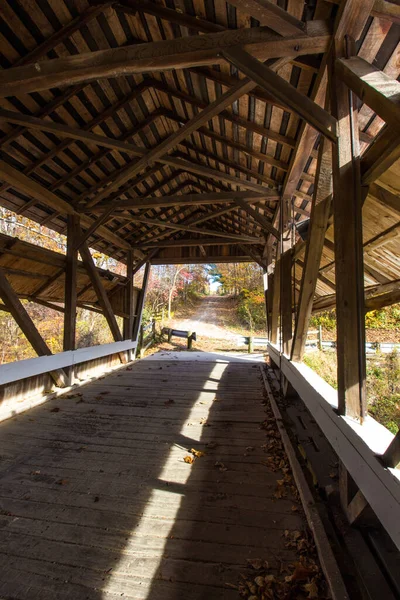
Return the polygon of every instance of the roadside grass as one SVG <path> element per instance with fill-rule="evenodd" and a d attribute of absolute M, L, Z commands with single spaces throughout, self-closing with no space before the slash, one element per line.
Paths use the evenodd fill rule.
<path fill-rule="evenodd" d="M 368 407 L 369 413 L 379 422 L 389 429 L 392 433 L 396 434 L 400 426 L 400 355 L 394 350 L 391 354 L 378 354 L 372 357 L 367 357 L 367 372 L 366 383 Z M 333 387 L 337 389 L 337 367 L 336 352 L 315 350 L 306 354 L 303 361 Z"/>

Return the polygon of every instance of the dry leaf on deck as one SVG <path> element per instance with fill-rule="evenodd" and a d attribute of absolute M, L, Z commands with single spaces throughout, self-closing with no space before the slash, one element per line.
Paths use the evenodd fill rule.
<path fill-rule="evenodd" d="M 251 566 L 256 570 L 260 570 L 264 566 L 264 562 L 262 559 L 258 558 L 255 558 L 251 559 L 247 559 L 247 563 Z"/>
<path fill-rule="evenodd" d="M 191 464 L 193 463 L 195 459 L 191 456 L 185 456 L 183 460 L 184 460 L 185 463 Z"/>
<path fill-rule="evenodd" d="M 204 452 L 197 450 L 193 448 L 189 451 L 196 457 L 199 458 L 204 456 L 205 454 Z"/>
<path fill-rule="evenodd" d="M 304 585 L 304 590 L 309 593 L 308 598 L 310 599 L 314 599 L 318 598 L 318 588 L 315 582 L 316 581 L 313 581 L 309 583 Z"/>
<path fill-rule="evenodd" d="M 311 568 L 306 566 L 300 563 L 296 563 L 294 572 L 293 573 L 290 578 L 291 581 L 295 581 L 304 580 L 308 579 L 314 572 L 314 569 Z"/>
<path fill-rule="evenodd" d="M 215 466 L 219 468 L 220 471 L 225 471 L 229 470 L 227 468 L 222 462 L 218 461 L 216 463 L 215 461 Z"/>

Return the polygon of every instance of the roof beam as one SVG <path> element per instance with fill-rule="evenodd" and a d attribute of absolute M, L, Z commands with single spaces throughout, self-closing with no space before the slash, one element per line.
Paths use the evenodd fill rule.
<path fill-rule="evenodd" d="M 237 115 L 224 110 L 219 113 L 219 116 L 245 129 L 271 139 L 277 142 L 288 146 L 294 148 L 297 142 L 292 138 L 278 133 L 269 128 L 257 124 L 242 118 Z M 154 80 L 152 83 L 153 88 L 161 92 L 203 109 L 207 107 L 207 103 L 185 93 L 172 88 Z M 232 86 L 238 82 L 236 79 L 235 83 L 229 84 Z M 279 69 L 282 63 L 276 67 Z M 250 95 L 250 92 L 246 92 Z"/>
<path fill-rule="evenodd" d="M 336 60 L 335 68 L 337 74 L 352 91 L 390 126 L 400 129 L 400 83 L 366 61 L 358 57 L 352 57 L 347 59 L 343 58 Z"/>
<path fill-rule="evenodd" d="M 192 118 L 184 125 L 147 153 L 136 163 L 129 169 L 117 176 L 114 180 L 95 200 L 90 202 L 91 205 L 98 202 L 107 196 L 110 191 L 121 186 L 132 177 L 150 165 L 161 157 L 165 158 L 165 154 L 175 147 L 182 141 L 189 136 L 201 126 L 209 121 L 230 105 L 256 86 L 251 80 L 246 79 L 239 82 Z M 272 62 L 276 67 L 282 64 L 282 60 L 276 60 Z"/>
<path fill-rule="evenodd" d="M 188 205 L 200 205 L 233 202 L 234 198 L 238 198 L 244 201 L 250 201 L 254 202 L 264 200 L 276 200 L 280 197 L 275 193 L 266 189 L 264 193 L 248 192 L 239 192 L 235 191 L 229 192 L 213 192 L 197 194 L 177 195 L 154 197 L 147 196 L 145 197 L 116 201 L 113 205 L 114 210 L 119 209 L 144 209 L 157 208 L 169 206 Z M 104 204 L 96 206 L 92 209 L 83 209 L 83 212 L 97 212 L 102 210 L 109 205 Z"/>
<path fill-rule="evenodd" d="M 210 33 L 223 31 L 226 29 L 222 26 L 205 20 L 199 17 L 186 14 L 173 9 L 167 8 L 162 5 L 147 1 L 127 0 L 119 0 L 116 7 L 126 13 L 135 15 L 140 12 L 152 15 L 173 23 L 204 33 Z M 90 4 L 95 4 L 102 3 L 104 0 L 90 0 Z"/>
<path fill-rule="evenodd" d="M 261 25 L 267 26 L 278 33 L 283 36 L 299 34 L 300 35 L 305 35 L 305 23 L 299 20 L 277 5 L 267 0 L 229 0 L 229 4 L 233 5 L 241 11 L 251 16 L 255 19 L 259 21 Z"/>
<path fill-rule="evenodd" d="M 195 227 L 191 227 L 188 225 L 183 225 L 167 221 L 152 219 L 134 215 L 128 217 L 131 221 L 164 228 L 171 229 L 178 231 L 183 231 L 224 238 L 231 240 L 237 237 L 241 241 L 245 240 L 254 243 L 258 243 L 259 239 L 248 235 L 239 236 L 225 232 L 221 232 L 209 229 L 203 229 Z"/>
<path fill-rule="evenodd" d="M 262 238 L 256 241 L 255 240 L 249 241 L 243 237 L 239 240 L 232 236 L 230 239 L 222 240 L 219 238 L 200 238 L 196 239 L 190 238 L 183 238 L 176 240 L 172 240 L 152 242 L 144 242 L 137 247 L 143 249 L 147 248 L 178 247 L 195 246 L 204 245 L 202 246 L 227 244 L 232 245 L 236 244 L 240 245 L 245 244 L 256 244 L 254 243 L 264 244 L 264 239 Z"/>
<path fill-rule="evenodd" d="M 151 163 L 156 161 L 171 166 L 194 172 L 199 172 L 249 189 L 262 190 L 262 186 L 220 172 L 201 165 L 197 166 L 190 162 L 183 161 L 163 153 L 175 146 L 183 138 L 209 119 L 208 113 L 201 118 L 192 119 L 189 127 L 181 129 L 149 152 L 145 148 L 104 136 L 26 115 L 6 110 L 0 108 L 0 118 L 9 122 L 20 124 L 31 128 L 49 132 L 116 150 L 122 152 L 131 153 L 142 158 L 127 166 L 123 167 L 119 175 L 113 174 L 110 178 L 112 182 L 99 194 L 89 202 L 89 206 L 96 204 L 109 195 L 112 190 L 121 186 L 147 167 Z M 241 95 L 242 91 L 239 95 L 231 94 L 232 101 Z M 183 135 L 177 135 L 184 129 Z M 204 114 L 200 113 L 199 117 Z"/>
<path fill-rule="evenodd" d="M 362 185 L 366 185 L 372 183 L 387 171 L 400 157 L 399 131 L 395 129 L 386 126 L 378 135 L 375 139 L 374 143 L 362 154 L 361 164 Z"/>
<path fill-rule="evenodd" d="M 371 11 L 371 15 L 379 18 L 389 20 L 400 24 L 400 5 L 390 1 L 384 0 L 375 0 Z M 342 0 L 326 0 L 334 4 L 340 4 Z"/>
<path fill-rule="evenodd" d="M 335 23 L 333 37 L 330 41 L 322 61 L 321 66 L 312 91 L 311 98 L 315 103 L 322 107 L 325 101 L 327 85 L 327 65 L 333 44 L 342 43 L 346 35 L 358 40 L 370 15 L 372 0 L 366 0 L 362 2 L 358 0 L 348 0 L 340 3 Z M 292 155 L 289 168 L 285 180 L 282 193 L 283 198 L 291 198 L 296 191 L 300 180 L 318 137 L 318 132 L 304 121 L 297 138 L 295 151 Z M 276 225 L 279 218 L 279 205 L 272 223 Z"/>
<path fill-rule="evenodd" d="M 243 46 L 258 58 L 265 60 L 269 58 L 310 54 L 317 54 L 325 51 L 330 39 L 329 27 L 324 23 L 314 21 L 307 24 L 307 35 L 296 35 L 283 38 L 266 27 L 237 29 L 196 36 L 192 36 L 157 42 L 146 43 L 76 55 L 58 59 L 53 59 L 30 65 L 0 71 L 0 93 L 2 97 L 18 95 L 22 90 L 26 93 L 89 81 L 131 74 L 194 66 L 219 64 L 223 60 L 220 55 L 223 50 L 235 46 Z"/>
<path fill-rule="evenodd" d="M 241 173 L 247 176 L 265 184 L 268 186 L 274 186 L 278 183 L 268 176 L 253 170 L 239 163 L 214 153 L 208 150 L 185 141 L 183 141 L 179 144 L 184 147 L 188 152 L 187 154 L 179 151 L 175 154 L 177 157 L 185 159 L 194 157 L 189 153 L 194 153 L 200 165 L 204 161 L 200 161 L 198 155 L 202 158 L 209 159 L 227 167 L 235 172 Z"/>
<path fill-rule="evenodd" d="M 237 83 L 238 78 L 216 70 L 208 68 L 191 68 L 187 70 L 192 74 L 198 77 L 200 76 L 226 87 L 231 87 Z M 292 113 L 291 109 L 282 103 L 278 102 L 272 95 L 257 86 L 255 89 L 248 93 L 249 95 L 261 101 L 278 107 Z"/>
<path fill-rule="evenodd" d="M 275 96 L 289 106 L 306 121 L 331 141 L 336 142 L 337 138 L 336 131 L 336 120 L 326 111 L 308 97 L 300 92 L 293 86 L 265 65 L 241 48 L 231 48 L 223 51 L 224 57 L 231 63 L 238 68 L 252 80 Z"/>
<path fill-rule="evenodd" d="M 278 239 L 279 239 L 279 231 L 262 215 L 258 213 L 255 209 L 251 207 L 243 200 L 235 196 L 234 198 L 234 202 L 257 222 L 261 225 L 264 230 L 272 235 Z"/>
<path fill-rule="evenodd" d="M 39 183 L 31 179 L 13 167 L 12 167 L 0 159 L 0 179 L 4 180 L 13 187 L 29 197 L 34 199 L 39 202 L 64 215 L 68 215 L 78 214 L 71 205 L 57 196 Z M 97 231 L 100 236 L 115 246 L 125 249 L 129 249 L 130 245 L 103 226 L 100 226 Z M 92 226 L 94 220 L 84 215 L 81 219 L 81 224 L 88 228 Z"/>

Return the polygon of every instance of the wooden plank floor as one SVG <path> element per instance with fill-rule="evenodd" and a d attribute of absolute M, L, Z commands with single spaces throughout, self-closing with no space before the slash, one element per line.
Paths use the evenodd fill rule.
<path fill-rule="evenodd" d="M 85 386 L 76 394 L 54 400 L 0 424 L 0 599 L 27 600 L 105 600 L 118 598 L 159 600 L 186 599 L 196 600 L 238 598 L 238 592 L 227 585 L 237 583 L 248 558 L 264 558 L 274 568 L 296 560 L 292 550 L 285 547 L 284 531 L 304 529 L 304 518 L 293 510 L 293 500 L 289 497 L 277 499 L 275 493 L 282 472 L 273 472 L 266 467 L 268 435 L 259 425 L 265 418 L 259 366 L 246 360 L 233 362 L 208 355 L 202 360 L 181 352 L 178 360 L 172 360 L 166 355 L 151 357 Z M 206 453 L 191 465 L 183 461 L 192 448 Z"/>

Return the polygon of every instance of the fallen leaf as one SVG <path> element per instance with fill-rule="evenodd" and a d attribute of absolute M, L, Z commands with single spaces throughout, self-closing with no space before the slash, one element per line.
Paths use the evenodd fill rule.
<path fill-rule="evenodd" d="M 183 459 L 185 463 L 192 464 L 194 462 L 194 458 L 191 456 L 185 456 L 184 459 Z"/>
<path fill-rule="evenodd" d="M 206 447 L 210 449 L 213 449 L 217 447 L 217 443 L 215 442 L 210 442 L 206 444 Z"/>
<path fill-rule="evenodd" d="M 258 558 L 254 558 L 252 559 L 247 559 L 247 563 L 256 570 L 260 570 L 264 566 L 264 562 L 262 559 Z"/>
<path fill-rule="evenodd" d="M 290 577 L 291 582 L 292 581 L 299 581 L 308 579 L 314 572 L 314 569 L 305 565 L 300 563 L 296 563 L 294 572 L 293 573 Z"/>
<path fill-rule="evenodd" d="M 199 458 L 204 456 L 205 454 L 204 452 L 197 450 L 193 448 L 189 451 L 196 457 Z"/>
<path fill-rule="evenodd" d="M 67 479 L 61 479 L 57 481 L 56 484 L 61 485 L 65 485 L 69 482 L 68 481 Z"/>
<path fill-rule="evenodd" d="M 305 591 L 309 593 L 308 597 L 309 599 L 313 599 L 318 598 L 318 588 L 314 580 L 313 582 L 308 583 L 303 586 Z"/>
<path fill-rule="evenodd" d="M 226 471 L 228 470 L 226 466 L 221 462 L 216 460 L 215 465 L 222 473 L 222 471 Z"/>

